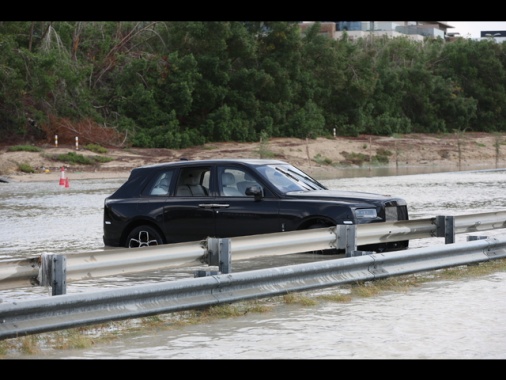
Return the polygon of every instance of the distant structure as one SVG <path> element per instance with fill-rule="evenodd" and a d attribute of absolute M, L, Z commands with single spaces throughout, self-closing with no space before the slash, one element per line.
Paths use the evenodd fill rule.
<path fill-rule="evenodd" d="M 493 39 L 497 42 L 502 42 L 506 41 L 506 31 L 481 31 L 480 34 L 481 39 Z"/>
<path fill-rule="evenodd" d="M 378 37 L 386 36 L 390 38 L 397 37 L 406 37 L 413 40 L 422 42 L 426 38 L 446 38 L 448 28 L 454 28 L 445 22 L 437 21 L 321 21 L 321 33 L 329 36 L 334 39 L 339 39 L 345 32 L 350 39 L 364 38 L 373 36 Z M 300 25 L 303 32 L 316 22 L 302 22 Z"/>

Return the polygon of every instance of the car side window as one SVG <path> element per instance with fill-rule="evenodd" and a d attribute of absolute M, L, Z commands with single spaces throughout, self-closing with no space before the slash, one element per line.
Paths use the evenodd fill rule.
<path fill-rule="evenodd" d="M 252 195 L 246 195 L 246 190 L 252 186 L 256 186 L 263 190 L 262 185 L 256 181 L 256 180 L 250 173 L 246 172 L 240 172 L 243 174 L 237 176 L 237 180 L 236 184 L 239 191 L 246 196 L 253 197 Z"/>
<path fill-rule="evenodd" d="M 166 172 L 162 172 L 153 183 L 153 185 L 148 193 L 151 195 L 159 195 L 163 196 L 163 195 L 167 196 L 169 191 L 170 187 L 171 180 L 173 176 L 173 171 L 168 171 Z"/>
<path fill-rule="evenodd" d="M 199 167 L 195 168 L 193 167 L 191 168 L 185 168 L 181 169 L 180 175 L 177 183 L 176 192 L 175 196 L 184 196 L 197 197 L 208 196 L 209 192 L 210 167 Z"/>
<path fill-rule="evenodd" d="M 220 168 L 218 171 L 219 181 L 219 192 L 221 196 L 232 197 L 245 197 L 250 196 L 245 193 L 247 188 L 253 186 L 253 185 L 260 186 L 254 179 L 250 174 L 240 169 L 234 168 Z"/>

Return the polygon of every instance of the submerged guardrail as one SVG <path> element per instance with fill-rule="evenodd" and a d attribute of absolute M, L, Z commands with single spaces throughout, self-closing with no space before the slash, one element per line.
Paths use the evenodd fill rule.
<path fill-rule="evenodd" d="M 459 243 L 386 253 L 376 253 L 281 267 L 207 276 L 110 290 L 105 290 L 33 300 L 19 301 L 9 304 L 0 303 L 0 339 L 10 338 L 108 322 L 204 307 L 252 299 L 256 299 L 362 281 L 369 281 L 383 278 L 468 264 L 472 264 L 506 257 L 506 237 L 502 236 Z"/>
<path fill-rule="evenodd" d="M 506 228 L 506 211 L 493 212 L 454 216 L 443 216 L 414 220 L 354 225 L 342 225 L 326 228 L 237 237 L 226 239 L 209 239 L 202 241 L 155 246 L 142 248 L 142 254 L 136 249 L 107 249 L 103 251 L 63 255 L 45 254 L 39 257 L 24 259 L 9 260 L 0 262 L 0 290 L 25 286 L 52 286 L 53 295 L 65 294 L 67 284 L 72 282 L 107 276 L 125 274 L 181 266 L 188 266 L 205 263 L 209 265 L 218 265 L 221 273 L 230 273 L 232 261 L 264 256 L 270 256 L 312 251 L 317 251 L 335 248 L 344 250 L 347 256 L 360 255 L 356 250 L 358 246 L 379 243 L 435 237 L 444 237 L 446 244 L 454 243 L 456 234 L 478 232 L 502 228 Z"/>

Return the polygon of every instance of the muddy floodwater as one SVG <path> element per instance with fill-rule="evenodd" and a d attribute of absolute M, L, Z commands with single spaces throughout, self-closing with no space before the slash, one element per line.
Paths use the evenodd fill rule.
<path fill-rule="evenodd" d="M 90 348 L 70 350 L 48 349 L 33 355 L 17 353 L 6 357 L 24 359 L 332 359 L 506 359 L 506 272 L 498 272 L 476 278 L 467 278 L 428 282 L 405 291 L 387 292 L 371 297 L 354 299 L 345 303 L 319 302 L 312 306 L 282 304 L 265 313 L 252 313 L 239 317 L 215 320 L 202 324 L 171 329 L 150 329 L 130 335 L 122 334 L 107 343 L 98 343 Z M 45 253 L 64 254 L 103 250 L 102 233 L 102 209 L 104 198 L 120 186 L 123 180 L 74 180 L 69 188 L 60 186 L 56 177 L 54 181 L 38 182 L 0 183 L 0 260 L 29 257 Z M 447 216 L 506 210 L 506 169 L 491 169 L 396 175 L 364 171 L 360 174 L 349 172 L 343 178 L 322 180 L 327 187 L 334 189 L 365 191 L 399 196 L 406 199 L 411 220 L 441 215 Z M 67 286 L 67 294 L 93 290 L 140 284 L 149 281 L 177 281 L 177 272 L 156 272 L 73 283 Z M 32 298 L 49 297 L 48 290 L 40 287 L 0 290 L 0 302 L 14 302 Z M 443 238 L 411 240 L 409 249 L 444 243 Z M 505 234 L 505 229 L 477 233 L 486 236 Z M 456 236 L 456 242 L 466 241 L 467 235 Z M 329 290 L 323 289 L 310 293 L 318 294 Z"/>

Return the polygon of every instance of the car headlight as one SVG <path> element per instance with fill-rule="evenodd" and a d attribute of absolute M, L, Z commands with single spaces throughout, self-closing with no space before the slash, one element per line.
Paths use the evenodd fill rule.
<path fill-rule="evenodd" d="M 356 217 L 359 218 L 368 218 L 372 219 L 377 217 L 377 214 L 376 209 L 356 209 L 355 212 Z"/>

